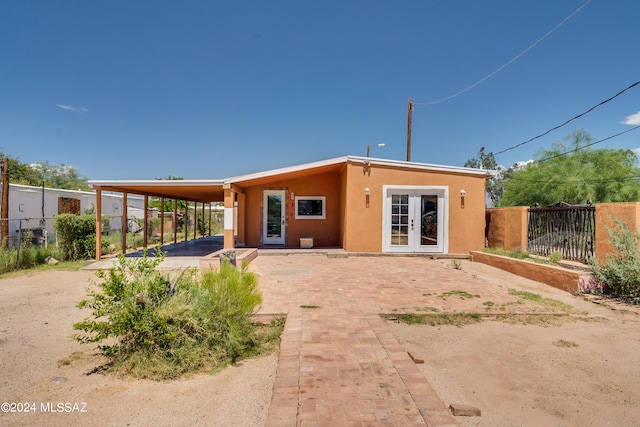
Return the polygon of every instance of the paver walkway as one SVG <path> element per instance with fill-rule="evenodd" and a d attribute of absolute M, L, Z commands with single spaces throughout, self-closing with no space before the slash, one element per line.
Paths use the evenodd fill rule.
<path fill-rule="evenodd" d="M 481 295 L 497 304 L 515 300 L 503 289 L 490 286 L 486 283 L 452 267 L 444 261 L 405 257 L 356 257 L 328 259 L 325 255 L 260 256 L 251 263 L 251 270 L 259 274 L 263 301 L 262 313 L 287 313 L 287 320 L 282 339 L 276 377 L 267 426 L 437 426 L 457 425 L 455 419 L 379 316 L 397 309 L 429 306 L 444 311 L 453 311 L 453 302 L 439 296 L 444 292 L 458 290 Z M 455 310 L 479 310 L 478 301 L 456 298 Z M 303 308 L 304 304 L 319 308 Z"/>

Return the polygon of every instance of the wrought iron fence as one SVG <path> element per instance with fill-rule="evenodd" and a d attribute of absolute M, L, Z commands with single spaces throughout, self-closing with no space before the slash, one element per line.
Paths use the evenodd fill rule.
<path fill-rule="evenodd" d="M 585 262 L 593 256 L 595 243 L 595 205 L 575 205 L 559 204 L 553 207 L 535 208 L 529 208 L 528 239 L 528 251 L 533 254 L 547 256 L 554 252 L 560 252 L 563 259 Z"/>

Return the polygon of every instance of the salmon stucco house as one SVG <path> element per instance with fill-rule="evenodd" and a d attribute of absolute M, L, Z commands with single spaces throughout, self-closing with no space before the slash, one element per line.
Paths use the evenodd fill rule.
<path fill-rule="evenodd" d="M 352 156 L 338 158 L 220 180 L 142 181 L 89 181 L 98 194 L 105 190 L 133 194 L 205 203 L 224 202 L 224 248 L 229 249 L 237 247 L 299 247 L 311 244 L 315 247 L 337 247 L 349 252 L 463 254 L 484 248 L 486 170 Z"/>

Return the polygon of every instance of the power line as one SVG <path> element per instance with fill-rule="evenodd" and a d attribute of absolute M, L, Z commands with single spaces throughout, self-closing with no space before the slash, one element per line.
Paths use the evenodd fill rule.
<path fill-rule="evenodd" d="M 535 162 L 537 163 L 542 163 L 562 156 L 567 155 L 580 150 L 606 141 L 627 133 L 639 129 L 640 125 L 639 125 L 627 130 L 610 136 L 605 138 L 585 145 L 562 153 L 560 153 Z"/>
<path fill-rule="evenodd" d="M 558 185 L 579 185 L 597 183 L 618 182 L 634 180 L 640 180 L 640 176 L 636 176 L 612 178 L 602 179 L 584 180 L 566 181 L 568 180 L 557 181 L 525 179 L 515 176 L 508 178 L 516 181 L 536 183 L 542 183 Z M 640 125 L 638 125 L 630 129 L 610 136 L 574 149 L 533 162 L 538 164 L 566 155 L 573 153 L 580 150 L 614 138 L 623 134 L 639 129 Z"/>
<path fill-rule="evenodd" d="M 595 105 L 584 112 L 575 116 L 561 124 L 554 127 L 541 134 L 537 135 L 530 139 L 503 150 L 499 151 L 493 154 L 496 155 L 501 154 L 519 147 L 523 145 L 527 144 L 548 134 L 589 113 L 599 107 L 609 102 L 622 94 L 628 90 L 640 84 L 640 81 L 639 81 L 632 84 L 626 88 L 620 91 L 616 94 L 605 100 Z"/>
<path fill-rule="evenodd" d="M 604 179 L 584 180 L 578 180 L 570 181 L 566 180 L 558 181 L 540 180 L 530 179 L 526 179 L 515 177 L 509 179 L 516 181 L 536 183 L 542 183 L 558 185 L 577 185 L 598 183 L 617 182 L 627 181 L 634 180 L 640 180 L 640 176 L 632 176 L 630 177 L 621 177 Z"/>
<path fill-rule="evenodd" d="M 466 92 L 487 80 L 514 62 L 545 39 L 563 25 L 591 2 L 591 0 L 588 0 L 579 7 L 571 14 L 531 45 L 507 62 L 480 80 L 464 89 L 449 96 L 435 101 L 419 103 L 414 103 L 414 105 L 434 105 L 454 98 Z"/>

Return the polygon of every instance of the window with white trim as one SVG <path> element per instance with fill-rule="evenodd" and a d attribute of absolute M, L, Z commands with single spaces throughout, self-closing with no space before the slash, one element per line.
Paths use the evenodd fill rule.
<path fill-rule="evenodd" d="M 326 219 L 326 196 L 295 196 L 295 219 Z"/>

